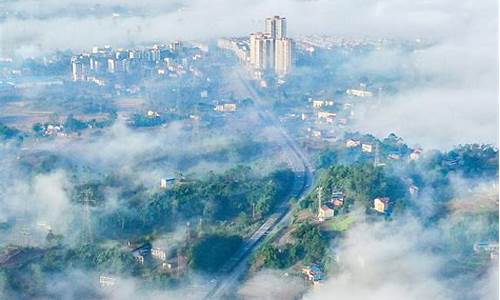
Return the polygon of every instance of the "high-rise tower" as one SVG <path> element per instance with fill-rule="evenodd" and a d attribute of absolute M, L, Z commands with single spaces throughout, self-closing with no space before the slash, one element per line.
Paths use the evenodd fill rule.
<path fill-rule="evenodd" d="M 292 52 L 293 44 L 292 40 L 286 37 L 286 18 L 275 16 L 265 19 L 265 32 L 252 33 L 250 36 L 250 63 L 254 69 L 260 73 L 272 72 L 280 76 L 284 76 L 290 72 L 292 64 Z"/>
<path fill-rule="evenodd" d="M 278 16 L 273 16 L 275 17 L 270 17 L 266 18 L 265 23 L 265 33 L 270 35 L 273 39 L 280 38 L 285 38 L 286 36 L 286 18 Z"/>

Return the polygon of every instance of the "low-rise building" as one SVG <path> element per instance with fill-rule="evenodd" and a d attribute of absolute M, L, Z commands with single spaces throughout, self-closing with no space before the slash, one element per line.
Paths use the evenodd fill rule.
<path fill-rule="evenodd" d="M 214 108 L 215 111 L 220 112 L 233 112 L 237 110 L 237 105 L 234 103 L 226 103 L 224 104 L 217 104 Z"/>
<path fill-rule="evenodd" d="M 495 242 L 492 242 L 483 241 L 479 242 L 476 242 L 473 247 L 474 252 L 479 253 L 492 252 L 496 251 L 498 254 L 499 248 L 499 244 Z"/>
<path fill-rule="evenodd" d="M 318 264 L 313 263 L 308 266 L 307 266 L 302 269 L 302 273 L 306 276 L 306 279 L 314 284 L 321 284 L 325 277 L 325 275 L 322 269 Z"/>
<path fill-rule="evenodd" d="M 387 158 L 390 160 L 400 160 L 401 156 L 397 153 L 391 153 L 389 154 L 388 154 Z"/>
<path fill-rule="evenodd" d="M 319 109 L 320 108 L 327 106 L 332 106 L 334 105 L 334 101 L 332 100 L 328 100 L 329 99 L 325 100 L 313 100 L 312 102 L 313 108 Z"/>
<path fill-rule="evenodd" d="M 422 148 L 418 148 L 414 150 L 410 155 L 410 160 L 415 160 L 419 159 L 423 152 Z"/>
<path fill-rule="evenodd" d="M 386 197 L 382 197 L 378 198 L 375 198 L 374 201 L 374 210 L 381 213 L 386 213 L 389 207 L 390 202 L 390 198 Z"/>
<path fill-rule="evenodd" d="M 166 251 L 163 250 L 159 248 L 152 248 L 151 251 L 151 255 L 155 258 L 161 261 L 166 261 Z"/>
<path fill-rule="evenodd" d="M 112 277 L 108 276 L 104 276 L 103 275 L 99 276 L 99 281 L 100 285 L 102 288 L 106 288 L 114 286 L 116 283 L 116 279 Z"/>
<path fill-rule="evenodd" d="M 166 189 L 172 186 L 175 182 L 175 178 L 171 177 L 169 178 L 161 178 L 160 181 L 160 188 L 162 189 Z"/>
<path fill-rule="evenodd" d="M 373 146 L 370 144 L 362 144 L 362 150 L 363 152 L 367 152 L 369 153 L 373 151 Z"/>
<path fill-rule="evenodd" d="M 411 196 L 416 196 L 418 194 L 419 190 L 419 189 L 416 185 L 412 184 L 410 184 L 408 188 L 408 190 Z"/>
<path fill-rule="evenodd" d="M 346 142 L 346 147 L 348 148 L 352 148 L 357 147 L 362 144 L 361 143 L 361 142 L 357 140 L 349 139 Z"/>
<path fill-rule="evenodd" d="M 320 206 L 318 212 L 318 219 L 321 221 L 323 221 L 334 217 L 335 212 L 333 208 L 327 205 L 323 204 L 321 205 Z"/>
<path fill-rule="evenodd" d="M 346 92 L 347 95 L 357 97 L 372 97 L 373 95 L 373 93 L 369 91 L 356 89 L 348 89 Z"/>
<path fill-rule="evenodd" d="M 341 192 L 334 192 L 333 191 L 332 196 L 330 201 L 335 208 L 341 207 L 344 203 L 344 199 L 345 197 L 343 193 Z"/>
<path fill-rule="evenodd" d="M 333 123 L 334 120 L 336 116 L 336 113 L 322 111 L 318 111 L 317 114 L 317 118 L 320 120 L 324 120 L 328 123 Z"/>

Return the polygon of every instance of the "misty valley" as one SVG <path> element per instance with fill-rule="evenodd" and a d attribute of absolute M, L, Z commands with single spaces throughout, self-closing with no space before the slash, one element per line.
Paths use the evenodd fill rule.
<path fill-rule="evenodd" d="M 34 8 L 19 0 L 0 4 L 0 34 L 6 32 L 0 56 L 0 299 L 481 299 L 498 299 L 499 181 L 496 71 L 478 59 L 470 63 L 459 54 L 469 51 L 474 34 L 464 29 L 463 37 L 448 33 L 446 25 L 436 35 L 398 34 L 393 25 L 376 35 L 302 31 L 305 19 L 292 12 L 311 8 L 322 23 L 331 18 L 323 16 L 324 1 L 279 1 L 290 16 L 269 16 L 269 2 L 249 7 L 237 0 L 222 11 L 248 9 L 232 30 L 216 29 L 230 21 L 220 17 L 210 34 L 198 27 L 209 7 L 180 2 L 175 5 L 146 2 L 140 5 L 121 1 L 111 4 L 73 0 L 65 4 L 48 3 Z M 56 36 L 37 37 L 13 29 L 34 20 L 42 29 L 61 19 L 74 29 L 85 24 L 80 41 L 58 41 Z M 373 25 L 382 22 L 370 13 L 396 9 L 368 4 L 359 10 Z M 162 24 L 169 25 L 176 37 L 152 30 Z M 185 24 L 187 18 L 205 38 L 175 24 Z M 103 35 L 87 36 L 86 27 L 103 28 Z M 490 56 L 490 40 L 481 36 L 486 47 L 478 55 Z M 408 13 L 423 7 L 396 8 Z M 425 14 L 441 10 L 429 4 Z M 468 10 L 459 5 L 454 14 Z"/>

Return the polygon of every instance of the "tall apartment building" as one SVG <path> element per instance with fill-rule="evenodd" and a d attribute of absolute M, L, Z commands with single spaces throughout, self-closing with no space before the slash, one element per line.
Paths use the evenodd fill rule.
<path fill-rule="evenodd" d="M 278 38 L 285 38 L 286 36 L 286 18 L 277 16 L 272 17 L 266 18 L 265 23 L 265 32 L 275 39 Z"/>
<path fill-rule="evenodd" d="M 283 76 L 287 74 L 291 71 L 292 62 L 293 40 L 286 38 L 280 38 L 276 39 L 275 46 L 275 73 L 279 76 Z"/>
<path fill-rule="evenodd" d="M 259 72 L 273 72 L 279 76 L 283 76 L 290 72 L 292 64 L 292 52 L 293 44 L 291 39 L 286 38 L 286 19 L 278 16 L 265 19 L 265 33 L 259 32 L 250 35 L 250 63 L 255 70 Z"/>

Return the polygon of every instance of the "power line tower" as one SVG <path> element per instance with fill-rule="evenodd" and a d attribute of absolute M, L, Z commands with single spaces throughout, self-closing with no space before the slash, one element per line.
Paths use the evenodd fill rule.
<path fill-rule="evenodd" d="M 375 155 L 373 164 L 375 168 L 381 165 L 380 152 L 380 148 L 379 143 L 376 143 L 375 148 Z"/>
<path fill-rule="evenodd" d="M 92 196 L 92 192 L 88 189 L 83 192 L 83 214 L 82 218 L 83 222 L 83 235 L 82 233 L 83 242 L 88 244 L 93 242 L 92 226 L 91 221 L 91 205 L 95 204 L 95 201 Z"/>

